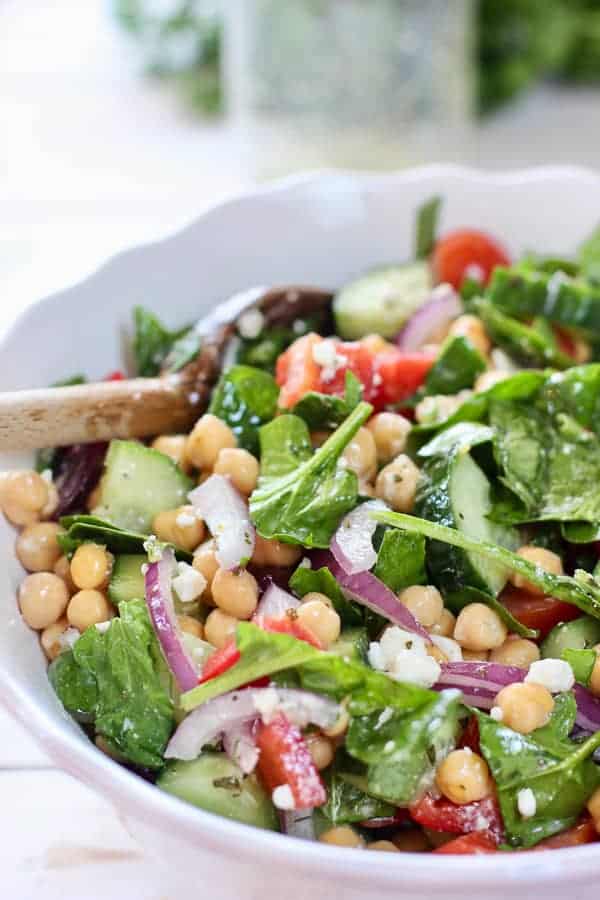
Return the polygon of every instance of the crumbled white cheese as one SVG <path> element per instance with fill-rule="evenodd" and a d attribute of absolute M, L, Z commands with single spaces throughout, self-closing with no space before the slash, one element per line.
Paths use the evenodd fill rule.
<path fill-rule="evenodd" d="M 483 284 L 485 280 L 485 273 L 481 266 L 476 263 L 471 263 L 464 269 L 464 277 L 468 278 Z"/>
<path fill-rule="evenodd" d="M 72 649 L 75 643 L 79 639 L 80 635 L 79 630 L 73 627 L 69 627 L 58 637 L 58 643 L 62 651 Z M 103 625 L 108 623 L 99 623 Z"/>
<path fill-rule="evenodd" d="M 162 556 L 164 544 L 152 533 L 143 543 L 143 547 L 146 552 L 151 563 L 159 562 Z"/>
<path fill-rule="evenodd" d="M 184 510 L 178 514 L 175 521 L 177 526 L 182 527 L 189 527 L 195 525 L 197 519 L 196 515 Z"/>
<path fill-rule="evenodd" d="M 438 681 L 441 673 L 441 669 L 437 661 L 427 654 L 425 640 L 420 636 L 405 630 L 397 626 L 388 627 L 379 642 L 372 642 L 369 647 L 368 658 L 370 665 L 374 668 L 385 672 L 395 680 L 409 682 L 426 687 L 430 687 Z"/>
<path fill-rule="evenodd" d="M 333 380 L 339 367 L 347 362 L 347 358 L 341 354 L 337 353 L 335 345 L 332 340 L 322 340 L 314 344 L 312 350 L 313 359 L 321 369 L 321 379 L 326 382 Z"/>
<path fill-rule="evenodd" d="M 383 379 L 380 373 L 377 372 L 373 374 L 372 381 L 373 386 L 377 387 L 378 386 L 382 384 Z"/>
<path fill-rule="evenodd" d="M 492 348 L 490 355 L 493 369 L 499 372 L 510 374 L 518 371 L 518 368 L 507 354 L 499 348 Z"/>
<path fill-rule="evenodd" d="M 490 717 L 497 722 L 501 722 L 503 719 L 503 713 L 502 709 L 498 706 L 493 706 L 490 711 Z"/>
<path fill-rule="evenodd" d="M 274 715 L 278 712 L 280 705 L 280 700 L 277 692 L 274 688 L 270 687 L 260 691 L 254 692 L 253 697 L 253 701 L 255 709 L 260 715 L 267 725 L 272 719 Z"/>
<path fill-rule="evenodd" d="M 149 567 L 149 563 L 143 563 L 140 568 L 141 573 L 144 577 L 148 571 Z"/>
<path fill-rule="evenodd" d="M 264 325 L 264 314 L 258 309 L 254 308 L 248 310 L 239 317 L 237 325 L 239 334 L 246 339 L 254 339 L 258 337 L 262 330 Z"/>
<path fill-rule="evenodd" d="M 458 642 L 451 638 L 432 634 L 430 636 L 431 642 L 443 652 L 449 662 L 459 662 L 463 660 L 462 650 Z"/>
<path fill-rule="evenodd" d="M 310 569 L 312 568 L 312 564 L 311 560 L 307 557 L 303 557 L 298 567 L 301 568 L 305 568 Z"/>
<path fill-rule="evenodd" d="M 183 562 L 179 562 L 177 568 L 177 574 L 172 581 L 172 585 L 182 603 L 189 603 L 195 600 L 202 595 L 207 585 L 207 581 L 203 574 L 187 563 Z"/>
<path fill-rule="evenodd" d="M 532 663 L 525 678 L 525 682 L 537 684 L 547 688 L 552 693 L 558 693 L 570 690 L 576 681 L 571 667 L 567 661 L 549 658 L 547 659 L 539 660 Z"/>
<path fill-rule="evenodd" d="M 295 334 L 301 334 L 305 333 L 306 329 L 306 322 L 301 319 L 296 319 L 292 324 L 292 329 Z"/>
<path fill-rule="evenodd" d="M 524 818 L 530 818 L 535 816 L 537 807 L 535 795 L 530 788 L 525 788 L 518 791 L 517 796 L 517 805 L 520 815 Z"/>
<path fill-rule="evenodd" d="M 51 468 L 45 468 L 40 474 L 42 479 L 49 484 L 51 484 L 53 480 L 53 474 Z"/>
<path fill-rule="evenodd" d="M 112 620 L 106 620 L 95 624 L 95 628 L 101 633 L 105 633 L 110 626 Z"/>
<path fill-rule="evenodd" d="M 284 810 L 293 810 L 295 807 L 295 801 L 290 786 L 286 784 L 275 788 L 272 793 L 272 802 L 277 809 Z"/>

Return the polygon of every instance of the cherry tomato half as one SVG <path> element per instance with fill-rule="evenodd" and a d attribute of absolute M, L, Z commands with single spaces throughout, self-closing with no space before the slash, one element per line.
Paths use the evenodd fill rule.
<path fill-rule="evenodd" d="M 561 622 L 566 622 L 578 618 L 582 612 L 572 605 L 550 597 L 534 595 L 523 590 L 508 586 L 500 597 L 502 603 L 520 623 L 530 628 L 539 630 L 541 638 L 545 637 L 554 626 Z"/>
<path fill-rule="evenodd" d="M 448 282 L 458 290 L 470 268 L 479 277 L 483 284 L 487 283 L 495 267 L 501 265 L 510 265 L 510 259 L 503 247 L 491 237 L 480 231 L 468 229 L 461 229 L 452 232 L 439 240 L 434 247 L 431 263 L 438 282 Z"/>
<path fill-rule="evenodd" d="M 493 836 L 487 831 L 472 832 L 450 841 L 442 845 L 433 851 L 434 853 L 452 855 L 477 855 L 493 853 L 497 852 L 497 845 Z"/>

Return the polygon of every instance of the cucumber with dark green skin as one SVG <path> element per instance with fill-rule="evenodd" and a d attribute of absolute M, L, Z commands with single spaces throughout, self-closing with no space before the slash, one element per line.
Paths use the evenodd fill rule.
<path fill-rule="evenodd" d="M 522 319 L 540 316 L 567 327 L 575 328 L 593 335 L 600 333 L 600 287 L 580 279 L 571 278 L 559 272 L 551 274 L 525 268 L 496 267 L 486 293 L 491 303 L 507 315 Z"/>
<path fill-rule="evenodd" d="M 573 365 L 573 358 L 560 351 L 555 344 L 537 328 L 527 325 L 504 313 L 491 302 L 483 298 L 476 298 L 470 302 L 473 312 L 481 318 L 492 341 L 517 361 L 525 365 L 542 367 L 548 365 L 558 369 L 567 369 Z"/>
<path fill-rule="evenodd" d="M 369 641 L 366 628 L 357 627 L 355 628 L 344 628 L 339 637 L 329 648 L 329 652 L 333 653 L 345 659 L 357 662 L 365 662 Z"/>
<path fill-rule="evenodd" d="M 427 459 L 422 470 L 415 503 L 414 515 L 458 530 L 473 538 L 498 544 L 512 550 L 519 546 L 520 538 L 514 529 L 492 523 L 487 517 L 491 509 L 490 484 L 485 474 L 466 452 L 456 451 L 445 456 L 435 456 Z M 500 592 L 507 580 L 507 569 L 474 554 L 438 541 L 428 541 L 427 564 L 432 581 L 445 592 L 456 591 L 468 586 L 493 596 Z"/>
<path fill-rule="evenodd" d="M 562 658 L 563 651 L 567 649 L 580 650 L 592 648 L 600 642 L 600 622 L 590 616 L 583 616 L 570 622 L 558 624 L 552 629 L 541 645 L 541 652 L 542 658 Z"/>
<path fill-rule="evenodd" d="M 487 369 L 486 361 L 468 339 L 462 336 L 455 336 L 447 339 L 443 345 L 436 361 L 427 376 L 425 383 L 425 392 L 430 395 L 442 394 L 446 395 L 455 394 L 464 389 L 472 387 L 477 376 Z"/>
<path fill-rule="evenodd" d="M 116 557 L 113 566 L 108 589 L 108 593 L 111 600 L 117 607 L 120 602 L 136 599 L 144 599 L 145 592 L 144 576 L 141 569 L 142 565 L 148 562 L 147 556 L 135 554 L 123 554 Z"/>

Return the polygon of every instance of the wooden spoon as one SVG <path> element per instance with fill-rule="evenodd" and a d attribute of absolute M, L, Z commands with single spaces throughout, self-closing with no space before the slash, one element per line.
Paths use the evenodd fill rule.
<path fill-rule="evenodd" d="M 289 324 L 295 320 L 327 309 L 333 297 L 329 292 L 304 286 L 273 288 L 257 288 L 235 295 L 194 327 L 202 340 L 199 355 L 178 373 L 146 378 L 0 393 L 0 451 L 29 450 L 122 438 L 134 438 L 189 431 L 208 404 L 211 390 L 220 373 L 226 348 L 235 334 L 239 318 L 254 307 L 264 316 L 264 327 Z"/>

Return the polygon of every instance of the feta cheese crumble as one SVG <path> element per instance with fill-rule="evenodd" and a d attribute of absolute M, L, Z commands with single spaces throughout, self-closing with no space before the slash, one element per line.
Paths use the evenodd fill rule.
<path fill-rule="evenodd" d="M 241 315 L 238 321 L 238 331 L 241 337 L 247 339 L 254 339 L 258 337 L 262 330 L 264 325 L 264 314 L 258 309 L 250 309 Z"/>
<path fill-rule="evenodd" d="M 563 660 L 549 658 L 547 659 L 539 660 L 532 663 L 524 680 L 528 683 L 533 683 L 544 687 L 552 693 L 558 693 L 570 690 L 576 681 L 573 672 L 569 663 Z"/>
<path fill-rule="evenodd" d="M 517 796 L 517 805 L 520 815 L 524 818 L 530 818 L 535 816 L 537 807 L 535 795 L 529 787 L 518 791 Z"/>
<path fill-rule="evenodd" d="M 387 627 L 379 642 L 372 642 L 369 647 L 368 656 L 368 661 L 373 668 L 384 672 L 395 680 L 407 682 L 426 687 L 430 687 L 438 681 L 441 673 L 441 667 L 434 658 L 428 655 L 426 641 L 421 637 L 397 626 Z"/>
<path fill-rule="evenodd" d="M 275 788 L 272 793 L 272 802 L 277 809 L 284 810 L 293 810 L 295 807 L 295 801 L 290 786 L 286 784 L 287 785 L 281 785 Z"/>
<path fill-rule="evenodd" d="M 503 713 L 502 709 L 498 706 L 493 706 L 490 711 L 490 717 L 497 722 L 501 722 L 503 719 Z"/>
<path fill-rule="evenodd" d="M 280 704 L 278 693 L 274 688 L 270 687 L 262 691 L 255 692 L 253 695 L 253 703 L 256 710 L 259 713 L 265 724 L 268 724 L 279 710 Z"/>
<path fill-rule="evenodd" d="M 326 382 L 333 380 L 339 367 L 347 362 L 346 356 L 337 353 L 335 345 L 331 340 L 324 340 L 314 344 L 312 351 L 313 360 L 317 365 L 321 367 L 321 379 Z"/>
<path fill-rule="evenodd" d="M 177 574 L 172 581 L 172 585 L 182 603 L 190 603 L 197 599 L 204 591 L 207 585 L 207 581 L 203 574 L 195 569 L 190 564 L 180 561 L 177 565 Z"/>

